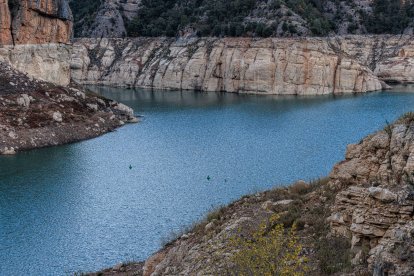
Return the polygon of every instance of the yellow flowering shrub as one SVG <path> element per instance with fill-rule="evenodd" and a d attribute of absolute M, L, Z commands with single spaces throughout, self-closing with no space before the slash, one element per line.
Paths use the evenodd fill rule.
<path fill-rule="evenodd" d="M 231 273 L 235 275 L 264 276 L 283 275 L 302 276 L 308 269 L 306 264 L 307 259 L 301 256 L 302 247 L 297 238 L 295 224 L 290 230 L 285 231 L 283 224 L 277 223 L 279 215 L 273 215 L 270 219 L 261 223 L 259 229 L 254 232 L 251 237 L 247 238 L 240 235 L 233 236 L 230 240 L 230 245 L 235 252 L 231 260 L 234 265 L 232 269 Z"/>

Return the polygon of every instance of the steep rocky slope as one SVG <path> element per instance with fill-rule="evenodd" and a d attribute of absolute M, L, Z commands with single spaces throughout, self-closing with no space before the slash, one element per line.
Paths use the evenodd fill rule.
<path fill-rule="evenodd" d="M 121 126 L 126 122 L 136 122 L 132 109 L 124 105 L 83 91 L 75 87 L 63 87 L 37 80 L 11 68 L 11 66 L 0 62 L 0 154 L 13 154 L 19 151 L 74 142 L 95 137 Z"/>
<path fill-rule="evenodd" d="M 384 129 L 365 138 L 360 143 L 349 146 L 346 153 L 346 159 L 335 166 L 328 178 L 308 184 L 301 181 L 287 188 L 281 188 L 245 197 L 208 215 L 203 221 L 183 233 L 143 263 L 131 263 L 121 264 L 93 275 L 229 275 L 235 268 L 232 257 L 238 249 L 231 241 L 234 236 L 248 237 L 259 228 L 260 223 L 276 214 L 279 222 L 289 229 L 296 222 L 298 239 L 302 245 L 301 255 L 307 263 L 309 270 L 306 274 L 313 275 L 333 274 L 338 275 L 413 275 L 414 269 L 414 113 L 408 113 L 391 125 L 387 125 Z"/>
<path fill-rule="evenodd" d="M 286 39 L 281 38 L 265 39 L 233 38 L 217 39 L 218 38 L 188 39 L 149 38 L 111 39 L 80 39 L 75 41 L 72 58 L 72 78 L 76 83 L 164 89 L 185 89 L 192 90 L 266 94 L 322 94 L 364 92 L 378 90 L 386 87 L 381 80 L 389 81 L 408 82 L 413 81 L 412 70 L 414 45 L 410 36 L 341 36 L 343 37 Z"/>
<path fill-rule="evenodd" d="M 74 25 L 75 37 L 90 37 L 99 38 L 103 37 L 116 38 L 127 36 L 126 26 L 131 19 L 135 16 L 139 6 L 140 0 L 106 0 L 104 1 L 100 0 L 86 1 L 71 0 L 70 5 L 74 13 L 75 24 Z"/>
<path fill-rule="evenodd" d="M 345 160 L 335 166 L 330 176 L 331 180 L 329 185 L 336 190 L 340 191 L 336 196 L 335 202 L 332 208 L 332 214 L 329 219 L 333 233 L 342 235 L 352 240 L 352 245 L 355 256 L 353 260 L 353 265 L 367 265 L 377 275 L 412 275 L 414 271 L 414 174 L 414 113 L 407 113 L 394 124 L 386 126 L 384 130 L 369 136 L 359 143 L 348 147 Z"/>

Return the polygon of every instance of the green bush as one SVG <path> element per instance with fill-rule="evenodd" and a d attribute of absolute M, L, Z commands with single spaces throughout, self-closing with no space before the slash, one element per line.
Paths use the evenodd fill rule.
<path fill-rule="evenodd" d="M 264 275 L 304 275 L 309 269 L 306 264 L 307 258 L 301 256 L 302 246 L 299 242 L 297 237 L 295 224 L 290 230 L 285 231 L 283 224 L 277 224 L 278 216 L 274 215 L 268 221 L 264 221 L 259 227 L 259 229 L 252 234 L 252 237 L 248 238 L 237 235 L 232 237 L 230 241 L 230 245 L 232 249 L 236 250 L 231 260 L 234 265 L 232 269 L 232 274 L 237 275 L 251 275 L 255 276 Z"/>

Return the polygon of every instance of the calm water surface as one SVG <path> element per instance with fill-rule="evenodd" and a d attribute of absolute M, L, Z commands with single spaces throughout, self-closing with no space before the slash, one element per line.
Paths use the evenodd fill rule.
<path fill-rule="evenodd" d="M 162 240 L 172 232 L 199 219 L 212 207 L 227 203 L 243 195 L 301 179 L 310 180 L 328 174 L 334 163 L 342 159 L 347 144 L 357 142 L 366 135 L 384 126 L 386 120 L 392 121 L 404 112 L 414 110 L 414 94 L 398 92 L 376 93 L 359 96 L 288 98 L 261 96 L 250 96 L 214 93 L 132 91 L 119 89 L 97 88 L 99 92 L 133 107 L 137 114 L 144 115 L 142 123 L 127 126 L 99 138 L 75 144 L 22 153 L 12 157 L 0 157 L 0 275 L 59 275 L 81 271 L 94 271 L 126 260 L 142 260 L 158 249 Z"/>

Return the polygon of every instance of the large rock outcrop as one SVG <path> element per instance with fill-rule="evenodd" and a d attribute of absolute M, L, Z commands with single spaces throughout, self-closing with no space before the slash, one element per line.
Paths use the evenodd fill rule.
<path fill-rule="evenodd" d="M 71 50 L 70 42 L 72 35 L 72 14 L 68 4 L 67 0 L 0 0 L 0 61 L 8 63 L 17 69 L 39 79 L 61 85 L 68 85 L 70 82 L 70 69 L 69 62 Z"/>
<path fill-rule="evenodd" d="M 74 81 L 83 84 L 96 84 L 116 86 L 212 91 L 265 94 L 322 94 L 363 92 L 379 90 L 387 86 L 382 82 L 414 82 L 414 43 L 411 36 L 386 36 L 346 36 L 322 38 L 304 38 L 292 39 L 280 38 L 264 39 L 230 38 L 219 39 L 215 38 L 189 39 L 147 38 L 112 39 L 79 39 L 75 41 L 72 58 L 72 77 Z"/>
<path fill-rule="evenodd" d="M 414 121 L 414 114 L 408 113 L 394 124 L 377 133 L 366 138 L 358 144 L 349 146 L 344 161 L 335 166 L 330 176 L 330 185 L 335 189 L 340 190 L 332 207 L 332 214 L 329 219 L 333 233 L 345 236 L 352 239 L 352 246 L 354 253 L 353 265 L 363 265 L 367 262 L 374 275 L 412 275 L 414 266 Z"/>
<path fill-rule="evenodd" d="M 72 36 L 72 15 L 67 0 L 18 0 L 8 1 L 2 0 L 0 3 L 0 44 L 4 45 L 13 44 L 32 44 L 55 43 L 69 43 Z"/>
<path fill-rule="evenodd" d="M 71 75 L 70 66 L 71 46 L 64 44 L 56 44 L 36 44 L 8 46 L 0 47 L 0 61 L 8 63 L 18 70 L 26 73 L 35 78 L 56 84 L 65 86 L 69 84 Z"/>
<path fill-rule="evenodd" d="M 165 89 L 174 89 L 266 94 L 323 94 L 365 92 L 383 89 L 383 84 L 368 67 L 360 64 L 356 59 L 337 53 L 330 43 L 329 39 L 316 38 L 298 39 L 250 39 L 244 38 L 175 40 L 163 38 L 138 38 L 136 39 L 83 39 L 75 41 L 72 59 L 72 77 L 77 83 Z"/>

